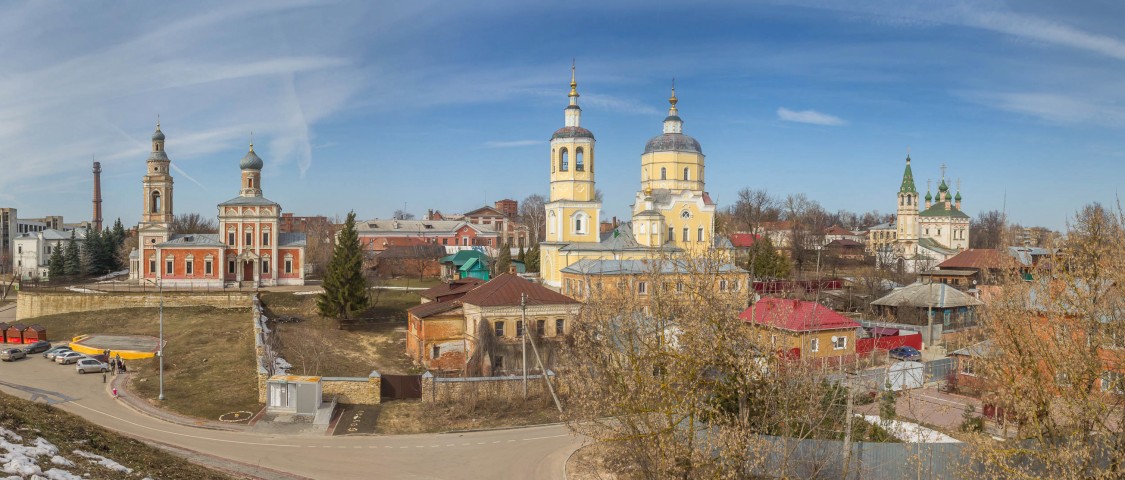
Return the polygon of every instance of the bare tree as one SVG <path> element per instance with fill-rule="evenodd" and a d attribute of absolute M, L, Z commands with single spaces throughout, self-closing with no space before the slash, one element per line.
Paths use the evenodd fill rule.
<path fill-rule="evenodd" d="M 304 328 L 284 336 L 282 348 L 285 358 L 293 364 L 295 369 L 299 369 L 302 375 L 319 375 L 321 366 L 330 348 L 331 343 L 323 330 L 316 328 Z"/>
<path fill-rule="evenodd" d="M 976 219 L 973 219 L 970 225 L 970 238 L 971 248 L 983 248 L 998 249 L 1004 246 L 1002 240 L 1005 227 L 1005 219 L 1003 213 L 997 210 L 992 210 L 979 213 Z"/>
<path fill-rule="evenodd" d="M 415 219 L 415 215 L 406 211 L 402 209 L 396 209 L 393 215 L 393 218 L 399 220 L 411 220 Z"/>
<path fill-rule="evenodd" d="M 305 267 L 309 274 L 322 275 L 330 259 L 334 248 L 335 234 L 335 227 L 326 217 L 311 217 L 305 226 L 306 238 L 306 245 L 305 249 L 306 257 Z"/>
<path fill-rule="evenodd" d="M 519 214 L 520 222 L 529 228 L 531 237 L 530 244 L 537 244 L 542 241 L 545 230 L 545 217 L 546 213 L 545 208 L 546 198 L 538 194 L 532 194 L 525 198 L 519 205 Z"/>
<path fill-rule="evenodd" d="M 176 215 L 172 224 L 172 232 L 178 234 L 211 234 L 219 232 L 216 220 L 212 218 L 202 216 L 201 214 L 192 212 Z"/>

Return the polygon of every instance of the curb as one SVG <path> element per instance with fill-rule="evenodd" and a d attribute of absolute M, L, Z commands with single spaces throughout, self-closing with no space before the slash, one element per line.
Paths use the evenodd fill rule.
<path fill-rule="evenodd" d="M 133 393 L 127 388 L 130 377 L 128 373 L 116 375 L 107 385 L 107 392 L 114 388 L 118 388 L 118 399 L 130 408 L 146 416 L 159 420 L 183 426 L 212 430 L 236 432 L 243 432 L 248 430 L 248 424 L 243 426 L 218 424 L 209 420 L 195 419 L 171 412 L 165 411 L 148 403 Z"/>

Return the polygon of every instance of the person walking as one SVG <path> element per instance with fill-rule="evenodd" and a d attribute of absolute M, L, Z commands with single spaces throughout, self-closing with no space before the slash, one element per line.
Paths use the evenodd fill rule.
<path fill-rule="evenodd" d="M 112 395 L 114 399 L 118 398 L 118 394 L 117 389 L 115 386 L 113 389 L 112 387 Z"/>

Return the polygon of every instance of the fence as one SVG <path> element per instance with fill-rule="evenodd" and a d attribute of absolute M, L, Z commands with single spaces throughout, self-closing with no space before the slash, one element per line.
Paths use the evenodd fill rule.
<path fill-rule="evenodd" d="M 19 291 L 46 293 L 87 293 L 91 294 L 108 293 L 157 293 L 161 291 L 166 292 L 224 292 L 251 293 L 259 291 L 258 287 L 248 286 L 243 286 L 235 282 L 228 284 L 218 285 L 213 282 L 178 282 L 174 285 L 166 284 L 162 287 L 150 282 L 129 283 L 113 280 L 97 282 L 88 281 L 80 282 L 67 282 L 63 281 L 49 282 L 24 281 L 16 284 L 15 288 Z"/>
<path fill-rule="evenodd" d="M 924 363 L 924 381 L 927 383 L 945 380 L 948 376 L 956 370 L 956 358 L 952 357 L 940 359 Z"/>
<path fill-rule="evenodd" d="M 925 479 L 956 479 L 970 477 L 967 446 L 961 443 L 927 444 L 855 442 L 848 448 L 850 458 L 845 466 L 844 441 L 808 439 L 802 440 L 780 437 L 761 437 L 761 443 L 757 447 L 765 454 L 752 456 L 758 463 L 750 469 L 762 477 L 777 478 L 812 478 L 857 480 L 906 478 Z"/>
<path fill-rule="evenodd" d="M 436 377 L 428 372 L 421 376 L 422 402 L 442 402 L 446 401 L 469 402 L 484 400 L 523 399 L 523 376 L 485 377 Z M 528 397 L 549 398 L 549 392 L 542 375 L 528 375 L 527 379 Z M 554 372 L 548 370 L 547 375 L 551 382 L 556 382 Z"/>

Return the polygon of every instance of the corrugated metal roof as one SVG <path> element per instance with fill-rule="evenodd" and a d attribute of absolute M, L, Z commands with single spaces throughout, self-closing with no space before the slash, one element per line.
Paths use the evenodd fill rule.
<path fill-rule="evenodd" d="M 582 259 L 562 269 L 560 272 L 584 275 L 636 275 L 652 273 L 669 274 L 685 274 L 694 271 L 701 271 L 707 269 L 707 266 L 701 265 L 695 268 L 681 260 L 619 260 L 597 259 Z M 723 273 L 745 273 L 745 270 L 733 264 L 727 264 L 719 265 L 716 272 Z"/>
<path fill-rule="evenodd" d="M 453 300 L 454 301 L 436 302 L 430 302 L 412 307 L 406 310 L 408 313 L 418 318 L 424 318 L 456 309 L 462 306 L 461 301 Z"/>
<path fill-rule="evenodd" d="M 896 307 L 917 307 L 952 308 L 984 305 L 981 301 L 948 285 L 939 283 L 925 283 L 918 282 L 895 290 L 889 294 L 872 302 L 873 305 Z"/>
<path fill-rule="evenodd" d="M 578 301 L 513 274 L 505 273 L 472 290 L 460 299 L 460 303 L 481 306 L 519 306 L 521 299 L 521 294 L 527 294 L 527 305 L 577 304 Z"/>
<path fill-rule="evenodd" d="M 968 249 L 939 264 L 937 268 L 948 269 L 958 269 L 969 268 L 984 269 L 989 268 L 996 269 L 1017 267 L 1016 260 L 996 249 Z"/>
<path fill-rule="evenodd" d="M 751 323 L 797 332 L 806 332 L 826 330 L 838 330 L 859 328 L 860 324 L 838 313 L 826 306 L 813 302 L 768 297 L 764 297 L 739 315 L 742 320 Z"/>
<path fill-rule="evenodd" d="M 247 197 L 239 196 L 219 204 L 219 206 L 278 206 L 277 203 L 262 197 Z"/>

